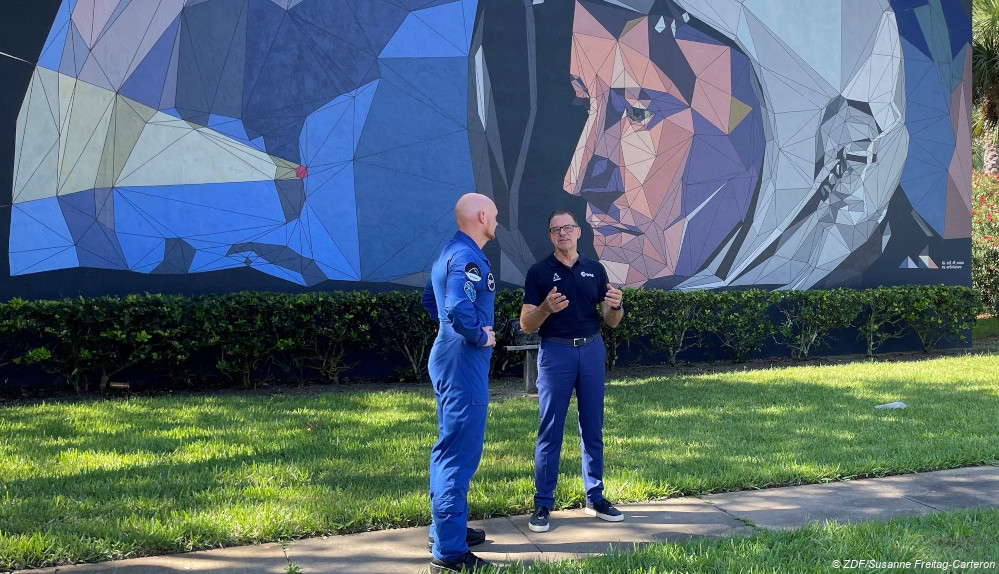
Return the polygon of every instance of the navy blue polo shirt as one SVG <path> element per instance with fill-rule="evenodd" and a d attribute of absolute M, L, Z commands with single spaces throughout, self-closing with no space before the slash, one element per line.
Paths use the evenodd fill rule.
<path fill-rule="evenodd" d="M 566 296 L 569 302 L 569 306 L 559 312 L 550 314 L 540 327 L 539 332 L 542 337 L 558 337 L 567 338 L 588 337 L 600 332 L 600 314 L 597 306 L 606 296 L 608 279 L 605 269 L 598 261 L 580 256 L 572 267 L 568 267 L 558 260 L 554 253 L 530 267 L 525 280 L 524 303 L 539 307 L 553 287 Z"/>

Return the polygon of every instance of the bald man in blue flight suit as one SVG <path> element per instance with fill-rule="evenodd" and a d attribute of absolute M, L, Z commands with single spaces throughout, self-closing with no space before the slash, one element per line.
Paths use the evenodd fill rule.
<path fill-rule="evenodd" d="M 495 239 L 497 208 L 491 199 L 481 194 L 470 193 L 460 197 L 454 209 L 458 230 L 436 258 L 423 297 L 423 307 L 441 324 L 429 358 L 429 370 L 436 396 L 439 436 L 431 451 L 430 462 L 430 490 L 432 517 L 430 532 L 432 558 L 430 574 L 477 570 L 490 565 L 468 550 L 469 543 L 476 544 L 485 541 L 484 531 L 467 528 L 467 496 L 470 479 L 477 469 L 482 454 L 488 399 L 488 370 L 495 337 L 493 330 L 495 283 L 490 264 L 481 248 L 490 240 Z"/>

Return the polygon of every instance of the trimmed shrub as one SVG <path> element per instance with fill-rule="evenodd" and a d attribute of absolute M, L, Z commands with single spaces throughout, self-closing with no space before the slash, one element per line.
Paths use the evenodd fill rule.
<path fill-rule="evenodd" d="M 927 352 L 938 346 L 941 340 L 947 340 L 953 343 L 964 342 L 981 309 L 981 300 L 979 294 L 971 288 L 939 285 L 907 286 L 901 296 L 903 300 L 901 308 L 908 327 L 912 329 L 920 339 L 923 351 Z"/>
<path fill-rule="evenodd" d="M 656 350 L 665 352 L 671 365 L 676 365 L 678 355 L 685 350 L 701 346 L 705 336 L 713 328 L 711 310 L 714 297 L 711 291 L 677 291 L 651 290 L 646 292 L 650 299 L 647 323 L 650 342 Z"/>
<path fill-rule="evenodd" d="M 618 349 L 623 345 L 629 347 L 633 345 L 638 346 L 641 339 L 649 334 L 652 324 L 652 318 L 654 314 L 654 296 L 660 291 L 626 287 L 622 289 L 623 295 L 624 316 L 618 326 L 612 329 L 603 323 L 601 332 L 607 352 L 606 357 L 607 367 L 612 370 L 618 362 Z"/>
<path fill-rule="evenodd" d="M 833 330 L 849 327 L 861 310 L 861 305 L 855 291 L 847 289 L 832 289 L 834 290 L 780 291 L 777 304 L 783 318 L 776 330 L 780 334 L 782 343 L 790 349 L 792 358 L 807 359 L 813 350 L 826 346 L 833 340 Z"/>
<path fill-rule="evenodd" d="M 710 310 L 711 330 L 718 340 L 721 346 L 730 350 L 732 361 L 738 363 L 759 352 L 767 339 L 773 335 L 774 329 L 768 311 L 778 298 L 776 293 L 755 289 L 740 291 L 725 291 L 711 292 L 713 296 Z"/>
<path fill-rule="evenodd" d="M 375 295 L 361 290 L 294 295 L 262 292 L 193 297 L 152 295 L 28 302 L 18 299 L 0 305 L 0 365 L 9 361 L 50 374 L 80 392 L 92 386 L 103 392 L 114 378 L 135 376 L 154 384 L 160 378 L 191 384 L 195 378 L 224 378 L 245 388 L 276 377 L 304 384 L 311 379 L 337 383 L 341 374 L 355 366 L 356 357 L 379 351 L 389 364 L 401 364 L 397 372 L 404 380 L 426 380 L 427 357 L 437 326 L 422 307 L 419 291 L 392 291 Z M 715 337 L 737 362 L 760 351 L 767 337 L 776 336 L 800 360 L 829 344 L 836 331 L 853 326 L 870 356 L 887 341 L 911 331 L 917 335 L 925 352 L 945 341 L 962 344 L 982 307 L 978 292 L 968 287 L 929 285 L 880 288 L 863 291 L 845 289 L 802 291 L 670 291 L 624 288 L 625 316 L 616 330 L 603 326 L 608 369 L 618 364 L 622 346 L 635 361 L 645 349 L 664 354 L 675 365 L 680 354 Z M 514 330 L 522 301 L 522 290 L 497 292 L 495 313 L 497 341 L 490 372 L 495 375 L 522 362 L 522 354 L 502 348 L 516 343 Z M 769 317 L 783 318 L 774 325 Z"/>
<path fill-rule="evenodd" d="M 379 351 L 385 357 L 400 356 L 405 360 L 404 366 L 396 369 L 400 380 L 428 381 L 427 361 L 430 348 L 436 336 L 438 325 L 422 306 L 422 293 L 417 291 L 394 291 L 377 294 L 377 303 L 378 313 L 374 322 L 374 340 L 380 342 Z"/>
<path fill-rule="evenodd" d="M 858 339 L 865 343 L 867 357 L 871 357 L 883 344 L 890 340 L 903 337 L 909 328 L 906 318 L 906 311 L 905 306 L 908 302 L 906 295 L 909 289 L 904 287 L 879 287 L 879 288 L 856 292 L 863 307 L 858 320 Z"/>

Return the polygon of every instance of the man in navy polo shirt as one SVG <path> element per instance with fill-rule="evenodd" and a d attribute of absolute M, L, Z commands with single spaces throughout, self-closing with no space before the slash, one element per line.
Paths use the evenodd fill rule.
<path fill-rule="evenodd" d="M 605 270 L 599 262 L 579 255 L 577 245 L 581 232 L 574 215 L 568 211 L 556 211 L 549 218 L 550 239 L 555 247 L 554 253 L 533 265 L 527 273 L 520 320 L 522 329 L 529 333 L 540 328 L 541 341 L 538 354 L 538 388 L 540 419 L 535 456 L 535 510 L 529 522 L 530 531 L 543 532 L 549 530 L 549 514 L 554 505 L 554 493 L 557 482 L 564 424 L 573 390 L 577 398 L 582 449 L 582 470 L 586 499 L 586 513 L 614 523 L 625 517 L 603 497 L 603 450 L 602 429 L 604 409 L 605 365 L 606 350 L 600 335 L 601 318 L 614 329 L 623 317 L 622 292 L 610 284 Z"/>

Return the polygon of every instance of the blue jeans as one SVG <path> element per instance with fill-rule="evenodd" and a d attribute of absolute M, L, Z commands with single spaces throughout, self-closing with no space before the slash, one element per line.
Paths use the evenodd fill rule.
<path fill-rule="evenodd" d="M 587 502 L 595 503 L 603 499 L 603 449 L 602 430 L 604 411 L 605 367 L 606 350 L 602 339 L 598 339 L 581 347 L 541 340 L 538 355 L 538 386 L 540 420 L 535 455 L 535 507 L 553 507 L 555 490 L 558 478 L 564 426 L 572 393 L 576 392 L 582 452 L 582 472 Z"/>

